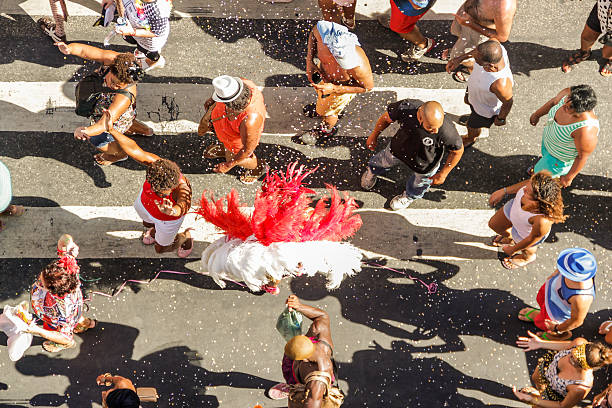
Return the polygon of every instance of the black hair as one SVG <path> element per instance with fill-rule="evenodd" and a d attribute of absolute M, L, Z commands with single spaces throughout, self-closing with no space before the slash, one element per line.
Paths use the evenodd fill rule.
<path fill-rule="evenodd" d="M 173 189 L 177 187 L 180 181 L 181 171 L 178 165 L 172 161 L 165 159 L 159 159 L 146 168 L 146 180 L 150 183 L 151 187 L 154 192 L 159 192 L 164 190 Z"/>
<path fill-rule="evenodd" d="M 484 63 L 495 64 L 502 60 L 503 56 L 503 52 L 501 46 L 501 44 L 497 41 L 489 40 L 485 42 L 478 45 L 477 49 Z"/>
<path fill-rule="evenodd" d="M 251 100 L 252 93 L 249 87 L 245 84 L 243 84 L 243 88 L 240 94 L 237 98 L 230 102 L 225 103 L 226 107 L 233 111 L 237 112 L 241 112 L 245 110 L 249 104 Z"/>
<path fill-rule="evenodd" d="M 572 107 L 576 113 L 581 113 L 593 110 L 597 103 L 597 97 L 593 88 L 585 84 L 570 87 L 570 93 L 567 99 Z"/>
<path fill-rule="evenodd" d="M 106 399 L 106 405 L 110 408 L 139 408 L 140 404 L 140 399 L 137 394 L 133 390 L 129 389 L 117 389 L 107 394 Z"/>

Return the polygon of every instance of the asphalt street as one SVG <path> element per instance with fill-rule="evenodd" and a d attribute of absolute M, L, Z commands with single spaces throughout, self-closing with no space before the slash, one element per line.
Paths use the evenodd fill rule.
<path fill-rule="evenodd" d="M 92 164 L 93 147 L 73 139 L 71 128 L 59 132 L 53 111 L 32 113 L 32 128 L 48 123 L 51 131 L 14 131 L 13 116 L 28 110 L 23 100 L 0 97 L 0 158 L 12 172 L 14 203 L 29 206 L 31 215 L 41 208 L 55 211 L 49 225 L 33 224 L 27 217 L 4 219 L 8 227 L 0 235 L 0 306 L 29 299 L 28 290 L 41 268 L 52 259 L 38 249 L 55 245 L 40 239 L 56 233 L 99 234 L 100 247 L 90 248 L 92 255 L 80 260 L 85 290 L 115 295 L 112 299 L 94 293 L 87 314 L 96 318 L 100 327 L 77 338 L 77 347 L 52 356 L 44 352 L 39 338 L 18 363 L 11 362 L 5 352 L 6 337 L 0 333 L 0 407 L 99 407 L 99 389 L 94 377 L 107 371 L 132 378 L 138 386 L 155 386 L 161 397 L 156 407 L 284 407 L 264 396 L 265 389 L 282 380 L 280 364 L 284 342 L 273 328 L 289 293 L 330 313 L 341 387 L 347 395 L 345 407 L 522 407 L 511 392 L 512 385 L 525 386 L 541 352 L 524 353 L 513 344 L 530 326 L 515 319 L 519 309 L 534 304 L 537 290 L 554 268 L 555 257 L 564 248 L 578 246 L 589 249 L 598 258 L 597 295 L 585 324 L 574 333 L 596 341 L 598 324 L 611 318 L 612 178 L 610 172 L 612 112 L 611 82 L 598 74 L 601 54 L 597 43 L 592 58 L 566 75 L 558 67 L 575 47 L 593 2 L 536 0 L 520 3 L 510 41 L 506 44 L 515 80 L 515 102 L 506 126 L 491 129 L 490 136 L 469 149 L 444 184 L 433 188 L 405 212 L 382 211 L 394 195 L 401 193 L 406 170 L 395 169 L 370 192 L 360 191 L 359 180 L 371 153 L 363 144 L 376 119 L 397 96 L 397 89 L 424 89 L 433 100 L 445 90 L 464 89 L 444 72 L 444 63 L 436 57 L 455 39 L 448 32 L 450 21 L 421 21 L 422 31 L 438 41 L 433 54 L 416 63 L 403 63 L 398 57 L 405 47 L 400 38 L 371 19 L 359 20 L 355 31 L 374 69 L 376 92 L 358 97 L 340 123 L 345 129 L 326 146 L 310 147 L 293 143 L 291 135 L 312 122 L 292 120 L 302 110 L 301 98 L 276 101 L 289 111 L 285 130 L 281 116 L 263 140 L 257 151 L 276 170 L 295 160 L 318 169 L 310 183 L 320 193 L 328 182 L 355 196 L 361 205 L 364 225 L 352 242 L 389 269 L 365 265 L 357 276 L 347 279 L 337 291 L 326 291 L 323 278 L 296 278 L 282 283 L 280 296 L 253 293 L 234 283 L 221 290 L 209 277 L 201 275 L 197 250 L 187 260 L 149 255 L 150 247 L 126 258 L 120 248 L 135 243 L 114 232 L 137 227 L 108 217 L 93 223 L 78 216 L 72 207 L 130 207 L 144 179 L 144 168 L 132 161 L 102 169 Z M 493 190 L 525 179 L 525 170 L 538 158 L 542 128 L 529 125 L 529 115 L 564 87 L 588 82 L 597 92 L 601 129 L 599 145 L 582 173 L 564 193 L 568 221 L 557 225 L 538 253 L 538 260 L 522 270 L 503 270 L 496 253 L 485 246 L 493 233 L 486 230 L 487 198 Z M 244 18 L 173 17 L 169 42 L 164 51 L 168 65 L 145 78 L 145 86 L 191 84 L 210 88 L 211 79 L 222 74 L 246 77 L 265 88 L 283 88 L 283 95 L 304 94 L 306 41 L 314 20 L 275 18 L 274 4 L 261 3 L 258 15 Z M 73 100 L 71 86 L 92 67 L 75 57 L 64 57 L 38 29 L 31 15 L 4 13 L 0 0 L 0 85 L 61 82 L 65 96 Z M 144 149 L 176 161 L 192 182 L 196 201 L 205 189 L 219 195 L 236 188 L 244 202 L 251 203 L 260 185 L 242 186 L 235 170 L 224 176 L 211 172 L 215 162 L 201 159 L 203 148 L 213 140 L 188 131 L 135 139 Z M 68 39 L 100 46 L 107 31 L 92 27 L 95 16 L 72 16 L 67 24 Z M 199 118 L 183 114 L 205 101 L 198 99 L 174 105 L 159 101 L 159 120 L 198 122 Z M 596 392 L 612 380 L 607 369 L 596 373 Z M 152 283 L 129 283 L 120 294 L 116 289 L 126 280 L 147 281 L 163 271 Z M 70 224 L 71 231 L 54 230 L 53 219 Z M 130 49 L 117 39 L 111 48 L 122 52 Z M 437 291 L 430 294 L 420 281 L 437 284 Z M 19 231 L 18 241 L 10 232 Z"/>

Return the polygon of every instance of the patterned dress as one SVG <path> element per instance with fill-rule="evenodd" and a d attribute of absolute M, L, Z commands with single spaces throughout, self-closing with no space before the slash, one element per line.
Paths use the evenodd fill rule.
<path fill-rule="evenodd" d="M 136 116 L 135 107 L 135 102 L 130 104 L 126 111 L 114 122 L 113 126 L 119 133 L 125 133 L 131 126 Z M 101 119 L 103 114 L 103 110 L 109 108 L 113 101 L 113 98 L 118 94 L 112 93 L 102 93 L 98 99 L 91 117 L 91 124 L 93 124 Z"/>
<path fill-rule="evenodd" d="M 45 289 L 39 278 L 32 287 L 31 294 L 31 305 L 34 312 L 39 319 L 43 321 L 43 328 L 52 331 L 56 331 L 63 335 L 70 340 L 73 338 L 73 331 L 82 314 L 83 304 L 83 297 L 80 285 L 73 292 L 69 293 L 62 297 L 55 296 Z"/>

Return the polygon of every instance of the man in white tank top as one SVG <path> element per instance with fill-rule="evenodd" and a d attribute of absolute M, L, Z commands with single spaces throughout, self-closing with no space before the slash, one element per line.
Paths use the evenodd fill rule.
<path fill-rule="evenodd" d="M 462 136 L 465 148 L 471 146 L 479 136 L 482 128 L 489 128 L 494 124 L 498 126 L 504 126 L 513 103 L 513 79 L 507 54 L 505 48 L 496 40 L 489 40 L 479 45 L 472 51 L 452 59 L 448 63 L 446 67 L 447 72 L 452 72 L 466 59 L 471 58 L 475 59 L 474 69 L 468 80 L 468 87 L 466 91 L 465 102 L 470 105 L 471 113 L 467 121 L 467 135 Z"/>

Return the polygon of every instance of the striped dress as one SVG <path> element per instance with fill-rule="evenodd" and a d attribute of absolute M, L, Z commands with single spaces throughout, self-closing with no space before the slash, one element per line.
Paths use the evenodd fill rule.
<path fill-rule="evenodd" d="M 561 161 L 570 163 L 574 161 L 578 153 L 572 134 L 576 130 L 586 126 L 596 126 L 599 130 L 599 121 L 596 119 L 589 119 L 565 125 L 559 125 L 555 120 L 555 115 L 557 111 L 565 102 L 566 97 L 563 97 L 558 104 L 551 108 L 548 114 L 548 119 L 543 132 L 542 142 L 549 154 Z"/>

